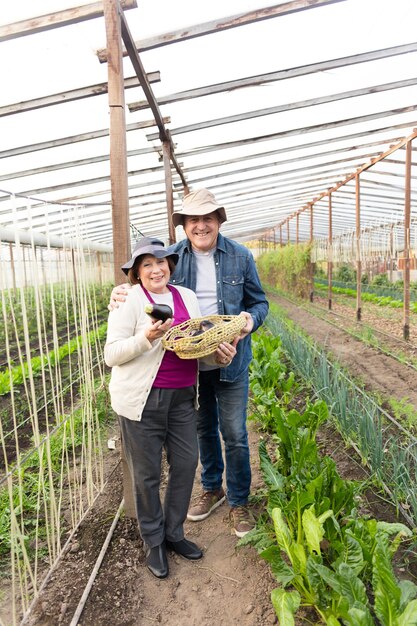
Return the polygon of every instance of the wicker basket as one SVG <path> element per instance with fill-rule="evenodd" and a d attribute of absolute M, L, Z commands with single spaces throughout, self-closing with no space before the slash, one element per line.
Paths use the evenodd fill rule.
<path fill-rule="evenodd" d="M 204 357 L 214 352 L 223 341 L 230 342 L 237 336 L 246 324 L 247 321 L 245 317 L 240 315 L 231 316 L 223 315 L 213 315 L 205 317 L 194 318 L 173 327 L 166 333 L 162 340 L 162 346 L 168 350 L 173 351 L 182 359 L 191 359 Z M 215 325 L 196 336 L 195 334 L 200 328 L 200 323 L 207 320 Z"/>

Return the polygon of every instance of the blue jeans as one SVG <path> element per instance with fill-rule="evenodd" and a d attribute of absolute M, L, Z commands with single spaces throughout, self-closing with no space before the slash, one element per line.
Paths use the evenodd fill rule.
<path fill-rule="evenodd" d="M 219 369 L 208 371 L 200 371 L 199 376 L 199 399 L 200 407 L 198 413 L 197 427 L 200 456 L 202 467 L 201 480 L 204 491 L 213 491 L 221 488 L 224 465 L 220 436 L 220 432 L 223 439 L 225 452 L 227 497 L 229 504 L 233 507 L 247 504 L 250 488 L 251 479 L 250 458 L 246 421 L 249 383 L 247 370 L 235 382 L 226 382 L 220 381 Z"/>

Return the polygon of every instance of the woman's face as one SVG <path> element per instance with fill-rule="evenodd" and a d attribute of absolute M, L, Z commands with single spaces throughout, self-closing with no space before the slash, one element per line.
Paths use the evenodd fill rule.
<path fill-rule="evenodd" d="M 159 259 L 152 255 L 146 254 L 140 259 L 137 271 L 137 277 L 145 289 L 154 293 L 165 293 L 169 291 L 167 286 L 170 276 L 170 270 L 167 258 L 163 258 Z"/>

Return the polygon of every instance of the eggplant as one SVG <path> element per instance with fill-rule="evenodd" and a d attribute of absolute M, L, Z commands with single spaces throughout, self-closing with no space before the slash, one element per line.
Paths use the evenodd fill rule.
<path fill-rule="evenodd" d="M 145 305 L 144 310 L 147 314 L 155 320 L 164 322 L 168 319 L 173 317 L 173 312 L 170 306 L 165 304 L 151 303 Z"/>
<path fill-rule="evenodd" d="M 202 320 L 200 323 L 199 328 L 192 333 L 193 336 L 196 336 L 200 335 L 207 330 L 208 330 L 214 326 L 214 324 L 209 320 Z"/>

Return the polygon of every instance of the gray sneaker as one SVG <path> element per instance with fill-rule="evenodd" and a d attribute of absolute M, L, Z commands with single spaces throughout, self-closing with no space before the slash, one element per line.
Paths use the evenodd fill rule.
<path fill-rule="evenodd" d="M 223 488 L 218 489 L 220 490 L 203 492 L 198 502 L 190 508 L 187 515 L 187 519 L 191 521 L 200 521 L 206 519 L 211 513 L 214 510 L 225 501 L 225 494 Z"/>
<path fill-rule="evenodd" d="M 248 509 L 244 506 L 239 506 L 230 508 L 229 516 L 233 529 L 237 537 L 242 538 L 256 526 L 255 521 L 252 516 Z"/>

